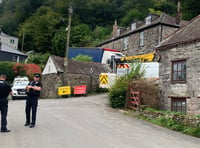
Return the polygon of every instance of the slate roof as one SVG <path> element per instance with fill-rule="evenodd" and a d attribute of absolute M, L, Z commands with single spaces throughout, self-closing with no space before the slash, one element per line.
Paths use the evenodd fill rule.
<path fill-rule="evenodd" d="M 16 37 L 8 35 L 4 33 L 0 30 L 0 35 L 2 36 L 15 38 L 18 39 Z"/>
<path fill-rule="evenodd" d="M 125 31 L 121 34 L 115 38 L 111 38 L 99 44 L 98 46 L 100 46 L 107 43 L 111 42 L 111 41 L 119 39 L 125 37 L 123 36 L 128 36 L 135 33 L 157 25 L 161 24 L 169 26 L 173 26 L 175 28 L 180 28 L 178 27 L 183 26 L 188 22 L 183 20 L 181 20 L 179 25 L 178 23 L 177 25 L 176 21 L 176 18 L 168 15 L 164 13 L 163 12 L 160 16 L 158 15 L 151 15 L 152 17 L 152 19 L 150 24 L 146 24 L 143 22 L 144 23 L 140 25 L 140 26 L 133 30 L 129 30 Z"/>
<path fill-rule="evenodd" d="M 177 46 L 181 44 L 186 44 L 198 41 L 200 41 L 200 32 L 199 34 L 200 28 L 200 15 L 198 15 L 198 16 L 191 20 L 188 24 L 181 28 L 176 31 L 170 35 L 167 39 L 160 43 L 160 45 L 156 48 L 159 49 L 164 49 L 171 48 Z"/>
<path fill-rule="evenodd" d="M 80 74 L 86 75 L 90 75 L 91 73 L 90 74 L 90 69 L 92 68 L 94 72 L 93 74 L 95 75 L 99 75 L 101 73 L 105 73 L 110 72 L 110 71 L 109 67 L 105 64 L 97 63 L 93 62 L 77 61 L 69 59 L 68 60 L 67 73 Z M 64 58 L 52 55 L 51 57 L 52 59 L 53 60 L 58 72 L 64 72 Z"/>
<path fill-rule="evenodd" d="M 11 53 L 20 55 L 27 56 L 27 55 L 23 53 L 18 50 L 16 50 L 16 49 L 11 47 L 4 43 L 1 43 L 0 51 Z"/>

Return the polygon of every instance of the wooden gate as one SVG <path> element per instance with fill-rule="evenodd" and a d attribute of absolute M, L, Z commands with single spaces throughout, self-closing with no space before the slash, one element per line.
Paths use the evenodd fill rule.
<path fill-rule="evenodd" d="M 126 99 L 126 108 L 129 108 L 134 110 L 138 110 L 142 102 L 142 96 L 141 91 L 133 91 L 131 87 L 129 90 L 129 94 Z"/>

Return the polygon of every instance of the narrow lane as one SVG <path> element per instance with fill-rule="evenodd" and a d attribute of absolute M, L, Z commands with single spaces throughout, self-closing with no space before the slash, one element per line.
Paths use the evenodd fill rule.
<path fill-rule="evenodd" d="M 99 95 L 85 97 L 79 97 L 63 99 L 58 99 L 40 100 L 39 103 L 37 121 L 36 127 L 32 129 L 23 126 L 25 118 L 24 108 L 25 104 L 25 100 L 9 101 L 8 128 L 13 131 L 10 133 L 0 133 L 0 147 L 3 148 L 68 148 L 139 148 L 200 148 L 200 139 L 178 133 L 138 119 L 124 115 L 118 111 L 111 108 L 107 105 L 107 94 Z"/>

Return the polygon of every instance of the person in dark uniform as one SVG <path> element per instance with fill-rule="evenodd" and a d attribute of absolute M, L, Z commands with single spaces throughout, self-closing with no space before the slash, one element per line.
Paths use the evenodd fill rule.
<path fill-rule="evenodd" d="M 39 81 L 40 79 L 40 75 L 39 73 L 35 73 L 33 79 L 33 81 L 32 81 L 28 84 L 26 88 L 27 92 L 26 106 L 25 109 L 26 117 L 26 121 L 24 125 L 25 126 L 30 126 L 28 127 L 33 128 L 35 126 L 36 120 L 36 115 L 38 102 L 38 98 L 40 94 L 40 90 L 42 89 L 42 85 Z M 32 118 L 31 115 L 31 111 L 32 113 Z"/>
<path fill-rule="evenodd" d="M 7 119 L 8 105 L 8 101 L 7 99 L 8 95 L 12 93 L 11 88 L 5 81 L 6 81 L 6 75 L 1 74 L 0 77 L 0 103 L 1 119 L 1 132 L 9 132 L 11 131 L 7 129 Z"/>

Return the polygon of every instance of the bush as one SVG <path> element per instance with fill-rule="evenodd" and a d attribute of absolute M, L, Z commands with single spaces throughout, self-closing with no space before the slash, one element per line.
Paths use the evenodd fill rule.
<path fill-rule="evenodd" d="M 33 74 L 36 73 L 41 73 L 41 69 L 38 65 L 34 64 L 25 64 L 15 63 L 12 68 L 13 71 L 15 76 L 28 76 L 30 80 L 31 79 L 33 78 Z"/>
<path fill-rule="evenodd" d="M 34 73 L 41 73 L 41 69 L 38 65 L 34 64 L 25 64 L 9 62 L 0 62 L 0 74 L 5 74 L 7 77 L 7 81 L 11 83 L 16 76 L 27 76 L 31 79 L 32 78 Z"/>
<path fill-rule="evenodd" d="M 44 70 L 44 68 L 47 62 L 50 55 L 49 53 L 41 54 L 43 53 L 36 53 L 38 54 L 33 54 L 29 56 L 26 63 L 29 64 L 35 64 L 40 66 L 42 70 L 43 68 Z"/>
<path fill-rule="evenodd" d="M 0 62 L 0 72 L 1 74 L 5 74 L 7 77 L 7 81 L 12 82 L 15 76 L 13 69 L 12 71 L 13 63 L 11 62 Z"/>
<path fill-rule="evenodd" d="M 124 107 L 125 106 L 126 94 L 126 93 L 128 89 L 127 84 L 128 86 L 128 82 L 125 78 L 121 78 L 121 79 L 116 80 L 114 84 L 110 90 L 109 93 L 109 98 L 110 106 L 114 108 L 120 107 Z"/>
<path fill-rule="evenodd" d="M 132 63 L 131 67 L 132 67 L 131 71 L 126 75 L 117 79 L 116 80 L 113 86 L 110 88 L 109 93 L 109 98 L 110 106 L 114 108 L 121 107 L 125 107 L 126 98 L 126 94 L 128 90 L 129 82 L 134 79 L 135 80 L 142 78 L 144 75 L 144 71 L 141 70 L 141 64 L 139 63 Z"/>

